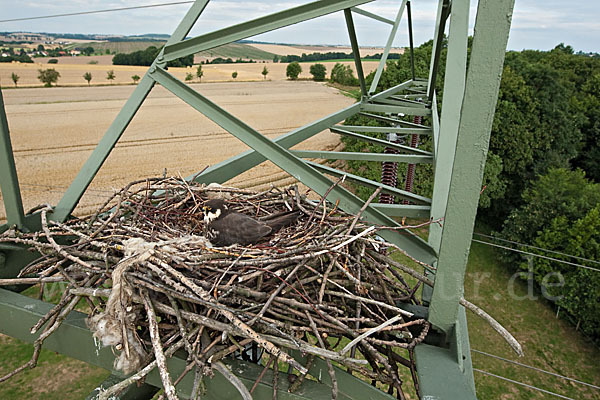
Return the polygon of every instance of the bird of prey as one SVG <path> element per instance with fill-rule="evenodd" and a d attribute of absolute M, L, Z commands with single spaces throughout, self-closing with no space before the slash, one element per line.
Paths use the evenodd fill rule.
<path fill-rule="evenodd" d="M 213 245 L 220 246 L 228 246 L 234 244 L 246 245 L 255 243 L 285 226 L 294 222 L 300 215 L 300 211 L 294 211 L 277 214 L 261 221 L 254 219 L 247 215 L 230 210 L 225 202 L 221 199 L 214 199 L 206 202 L 203 208 L 204 214 L 204 221 L 207 226 L 207 237 Z"/>

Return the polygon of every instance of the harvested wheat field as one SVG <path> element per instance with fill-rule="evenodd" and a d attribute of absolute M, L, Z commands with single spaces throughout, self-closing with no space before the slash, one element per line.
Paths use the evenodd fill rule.
<path fill-rule="evenodd" d="M 15 87 L 10 76 L 13 72 L 20 77 L 17 86 L 22 87 L 38 87 L 43 84 L 38 80 L 39 69 L 54 68 L 61 74 L 57 82 L 58 86 L 77 86 L 88 85 L 82 76 L 87 72 L 92 74 L 91 86 L 104 85 L 131 84 L 133 75 L 143 76 L 146 72 L 148 67 L 132 66 L 117 66 L 102 64 L 83 64 L 80 59 L 99 59 L 93 57 L 66 57 L 60 58 L 58 64 L 35 63 L 31 64 L 17 63 L 0 63 L 0 83 L 3 88 Z M 267 80 L 276 81 L 286 80 L 286 73 L 287 63 L 269 63 L 212 64 L 203 65 L 203 73 L 202 82 L 251 81 L 260 81 L 265 80 L 261 73 L 266 65 L 268 71 Z M 196 67 L 170 68 L 169 72 L 183 81 L 190 72 L 194 78 L 193 82 L 198 82 L 195 75 Z M 377 69 L 378 61 L 367 61 L 362 63 L 365 74 Z M 303 71 L 298 78 L 302 79 L 309 79 L 313 76 L 308 72 L 312 63 L 301 63 Z M 110 70 L 114 71 L 115 79 L 111 81 L 107 80 L 107 74 Z M 327 75 L 336 63 L 326 62 Z M 350 65 L 355 72 L 354 62 L 345 61 L 341 64 Z M 237 78 L 232 78 L 232 72 L 238 72 Z"/>
<path fill-rule="evenodd" d="M 30 88 L 4 91 L 4 98 L 18 174 L 22 189 L 25 208 L 29 209 L 41 203 L 56 204 L 132 92 L 134 86 L 114 86 L 97 87 Z M 188 176 L 248 149 L 245 145 L 161 87 L 156 87 L 137 114 L 83 198 L 74 214 L 83 215 L 98 207 L 112 191 L 135 179 L 163 174 Z M 270 81 L 195 84 L 191 86 L 269 138 L 273 138 L 352 104 L 353 100 L 323 84 L 306 81 Z M 265 187 L 271 184 L 280 186 L 292 183 L 293 179 L 272 164 L 264 163 L 258 167 L 232 180 L 231 184 L 240 187 Z M 339 137 L 328 132 L 323 132 L 300 146 L 304 149 L 332 149 L 339 145 Z M 6 217 L 1 209 L 0 221 Z"/>

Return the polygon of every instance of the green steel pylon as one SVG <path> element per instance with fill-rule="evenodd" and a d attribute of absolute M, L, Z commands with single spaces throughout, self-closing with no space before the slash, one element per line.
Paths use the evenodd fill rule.
<path fill-rule="evenodd" d="M 443 225 L 432 224 L 427 242 L 414 235 L 401 235 L 391 230 L 380 234 L 415 259 L 436 269 L 434 288 L 425 288 L 422 299 L 428 306 L 410 310 L 430 320 L 435 331 L 425 344 L 418 345 L 414 350 L 422 398 L 467 399 L 476 397 L 473 378 L 465 313 L 459 302 L 463 292 L 463 282 L 500 80 L 514 0 L 479 1 L 469 66 L 467 74 L 467 47 L 469 12 L 469 0 L 439 0 L 430 72 L 427 79 L 414 78 L 377 94 L 377 87 L 393 42 L 405 13 L 410 10 L 410 1 L 401 0 L 396 18 L 391 20 L 356 7 L 374 0 L 339 0 L 317 1 L 188 39 L 186 37 L 208 4 L 209 0 L 196 0 L 53 211 L 52 218 L 58 222 L 67 219 L 151 90 L 158 83 L 248 145 L 252 149 L 209 168 L 193 178 L 199 182 L 225 182 L 268 159 L 323 196 L 333 183 L 325 175 L 344 175 L 353 182 L 375 188 L 409 202 L 400 205 L 372 204 L 363 212 L 364 219 L 376 224 L 397 225 L 391 217 L 403 216 L 443 220 Z M 361 101 L 336 113 L 271 140 L 172 76 L 166 69 L 166 63 L 177 58 L 339 11 L 343 12 L 354 54 L 362 96 Z M 308 161 L 303 158 L 352 159 L 434 164 L 434 194 L 431 199 Z M 0 92 L 0 181 L 8 223 L 0 228 L 0 234 L 14 225 L 23 230 L 40 230 L 39 214 L 24 215 L 2 99 Z M 113 356 L 109 348 L 96 350 L 90 331 L 83 324 L 84 314 L 73 312 L 57 333 L 46 340 L 45 347 L 108 369 L 112 368 Z M 0 332 L 31 342 L 36 338 L 28 329 L 52 306 L 20 295 L 16 287 L 11 291 L 0 288 Z M 367 87 L 358 52 L 359 44 L 354 28 L 353 15 L 361 15 L 391 26 L 385 49 L 371 86 Z M 394 148 L 402 154 L 346 153 L 288 150 L 293 146 L 325 130 Z M 13 277 L 36 256 L 23 247 L 0 244 L 0 278 Z M 392 397 L 338 369 L 338 382 L 341 398 L 355 399 Z M 390 132 L 432 136 L 433 151 L 429 152 L 373 138 L 363 133 Z M 324 399 L 329 397 L 331 384 L 325 376 L 322 383 L 306 381 L 301 392 L 292 394 L 280 390 L 281 399 Z M 350 213 L 358 213 L 364 202 L 337 185 L 326 198 Z M 374 127 L 336 125 L 356 113 L 376 119 L 386 119 L 398 124 L 396 128 L 378 129 Z M 207 384 L 210 398 L 235 398 L 237 392 L 217 373 Z M 231 360 L 242 382 L 253 384 L 262 367 Z M 160 386 L 158 374 L 152 373 L 142 388 L 132 388 L 121 398 L 150 398 L 151 385 Z M 381 115 L 386 113 L 425 116 L 432 122 L 429 126 L 410 124 Z M 445 67 L 444 98 L 439 115 L 435 86 L 437 71 Z M 446 24 L 449 28 L 446 65 L 440 65 L 440 57 Z M 174 357 L 169 362 L 169 369 L 176 375 L 185 368 L 185 360 Z M 191 384 L 187 378 L 179 386 L 184 396 L 189 394 Z M 255 398 L 271 396 L 271 390 L 259 386 Z M 290 350 L 300 361 L 303 355 Z M 313 368 L 323 368 L 318 359 Z M 409 17 L 409 33 L 413 29 Z"/>

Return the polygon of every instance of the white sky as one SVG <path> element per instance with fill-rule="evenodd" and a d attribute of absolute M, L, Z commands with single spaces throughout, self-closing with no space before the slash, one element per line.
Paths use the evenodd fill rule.
<path fill-rule="evenodd" d="M 576 50 L 600 52 L 600 0 L 516 0 L 508 48 L 518 50 L 526 48 L 547 50 L 562 42 L 570 45 Z M 136 35 L 148 33 L 171 33 L 190 6 L 186 4 L 146 9 L 25 21 L 0 23 L 0 31 L 23 31 L 42 32 L 116 34 Z M 299 0 L 248 1 L 234 0 L 212 0 L 192 31 L 192 36 L 305 3 Z M 7 19 L 163 3 L 175 0 L 55 0 L 49 1 L 15 0 L 0 0 L 0 20 Z M 252 39 L 273 42 L 309 44 L 349 44 L 343 14 L 339 12 L 331 15 L 258 36 Z M 413 0 L 413 21 L 416 45 L 432 38 L 438 0 Z M 362 16 L 355 15 L 355 23 L 361 46 L 381 46 L 385 44 L 390 27 Z M 395 17 L 400 0 L 379 0 L 360 7 L 391 19 Z M 408 44 L 405 17 L 394 46 L 403 46 Z M 477 0 L 471 0 L 471 30 L 473 26 Z"/>

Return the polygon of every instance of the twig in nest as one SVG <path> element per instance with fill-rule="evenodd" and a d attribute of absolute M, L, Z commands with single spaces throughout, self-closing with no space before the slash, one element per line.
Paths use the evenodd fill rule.
<path fill-rule="evenodd" d="M 141 290 L 140 293 L 147 313 L 150 335 L 159 372 L 165 393 L 169 400 L 176 400 L 178 399 L 175 388 L 171 380 L 168 370 L 165 357 L 161 343 L 158 324 L 156 320 L 156 315 L 152 303 L 146 290 Z"/>

